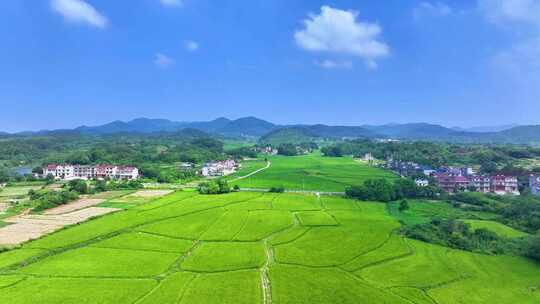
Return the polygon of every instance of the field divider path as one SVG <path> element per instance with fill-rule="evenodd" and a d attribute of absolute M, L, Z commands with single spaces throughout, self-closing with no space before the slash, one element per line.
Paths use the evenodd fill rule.
<path fill-rule="evenodd" d="M 246 175 L 232 179 L 230 182 L 234 182 L 240 180 L 248 178 L 256 174 L 269 168 L 270 168 L 271 164 L 271 162 L 269 161 L 267 161 L 267 165 L 264 167 L 256 170 Z"/>

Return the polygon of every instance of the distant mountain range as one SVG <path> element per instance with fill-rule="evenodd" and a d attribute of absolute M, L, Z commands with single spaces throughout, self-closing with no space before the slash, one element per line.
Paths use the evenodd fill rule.
<path fill-rule="evenodd" d="M 470 129 L 448 128 L 440 125 L 423 123 L 391 124 L 376 126 L 371 125 L 353 126 L 330 126 L 321 124 L 311 125 L 279 125 L 254 117 L 245 117 L 234 120 L 219 118 L 211 121 L 189 122 L 179 122 L 163 119 L 138 118 L 127 122 L 117 121 L 98 126 L 82 126 L 74 129 L 31 132 L 23 132 L 15 134 L 0 133 L 0 137 L 17 135 L 22 136 L 57 134 L 64 134 L 103 135 L 121 133 L 172 133 L 188 129 L 201 131 L 210 134 L 223 136 L 260 138 L 261 141 L 270 143 L 306 141 L 321 138 L 333 139 L 354 138 L 387 138 L 407 140 L 429 140 L 470 143 L 497 143 L 540 144 L 540 125 L 518 126 L 480 127 Z"/>

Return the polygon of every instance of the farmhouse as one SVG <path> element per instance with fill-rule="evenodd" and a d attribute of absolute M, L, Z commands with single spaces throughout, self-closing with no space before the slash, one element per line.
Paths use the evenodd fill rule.
<path fill-rule="evenodd" d="M 238 166 L 235 160 L 230 159 L 232 160 L 218 161 L 206 163 L 201 170 L 201 175 L 206 177 L 217 176 L 224 176 L 229 175 L 235 172 Z"/>
<path fill-rule="evenodd" d="M 117 179 L 126 179 L 131 180 L 139 178 L 139 172 L 138 168 L 131 166 L 122 166 L 101 164 L 93 166 L 92 165 L 64 164 L 48 164 L 44 170 L 44 176 L 52 175 L 54 178 L 66 180 L 81 179 L 106 178 Z"/>

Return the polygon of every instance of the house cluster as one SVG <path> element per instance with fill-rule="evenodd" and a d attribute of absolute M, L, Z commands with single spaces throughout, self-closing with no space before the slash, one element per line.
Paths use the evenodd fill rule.
<path fill-rule="evenodd" d="M 421 175 L 430 176 L 434 178 L 442 189 L 449 193 L 453 193 L 465 190 L 473 190 L 477 192 L 489 193 L 493 193 L 501 195 L 509 194 L 520 195 L 518 181 L 516 176 L 495 175 L 493 176 L 477 174 L 473 168 L 469 167 L 452 167 L 444 166 L 436 169 L 426 166 L 422 166 L 413 162 L 404 162 L 389 160 L 386 167 L 394 171 L 402 176 L 410 176 Z M 416 179 L 417 186 L 426 186 L 430 183 L 425 179 Z"/>
<path fill-rule="evenodd" d="M 57 179 L 69 180 L 78 179 L 95 179 L 93 178 L 102 179 L 106 178 L 115 179 L 120 179 L 133 180 L 139 178 L 139 172 L 138 168 L 131 166 L 122 166 L 101 164 L 97 165 L 49 164 L 44 169 L 43 176 L 51 175 Z"/>
<path fill-rule="evenodd" d="M 224 176 L 229 175 L 233 173 L 237 170 L 239 166 L 235 160 L 230 159 L 223 161 L 216 161 L 207 163 L 202 167 L 201 171 L 201 175 L 207 177 L 220 176 Z"/>
<path fill-rule="evenodd" d="M 530 176 L 529 182 L 530 190 L 531 188 L 531 193 L 535 195 L 540 196 L 540 175 L 532 175 L 534 176 Z"/>
<path fill-rule="evenodd" d="M 279 150 L 271 146 L 265 146 L 263 147 L 259 147 L 255 148 L 255 150 L 256 152 L 268 155 L 277 155 Z"/>

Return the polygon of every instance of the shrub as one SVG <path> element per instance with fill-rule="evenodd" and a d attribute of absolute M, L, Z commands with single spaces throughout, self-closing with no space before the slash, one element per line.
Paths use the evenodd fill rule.
<path fill-rule="evenodd" d="M 283 193 L 285 192 L 285 188 L 283 186 L 280 186 L 276 187 L 271 187 L 269 190 L 270 193 Z"/>
<path fill-rule="evenodd" d="M 198 190 L 200 194 L 222 194 L 231 192 L 231 190 L 229 186 L 227 181 L 222 179 L 218 179 L 217 181 L 211 181 L 200 183 L 198 187 Z"/>

